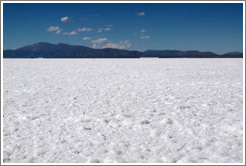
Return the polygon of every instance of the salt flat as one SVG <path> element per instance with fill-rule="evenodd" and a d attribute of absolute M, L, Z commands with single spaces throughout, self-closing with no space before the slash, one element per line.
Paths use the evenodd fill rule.
<path fill-rule="evenodd" d="M 236 163 L 243 162 L 243 59 L 3 59 L 3 162 L 18 163 L 30 162 L 47 163 L 76 163 L 93 162 L 140 163 L 179 162 L 189 163 L 196 162 L 223 163 L 227 162 Z"/>

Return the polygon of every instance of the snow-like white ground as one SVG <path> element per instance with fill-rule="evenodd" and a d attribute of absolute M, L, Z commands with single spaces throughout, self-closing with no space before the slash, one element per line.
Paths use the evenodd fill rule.
<path fill-rule="evenodd" d="M 3 64 L 3 162 L 20 163 L 26 162 L 51 163 L 70 163 L 99 162 L 136 163 L 183 162 L 188 163 L 197 162 L 201 163 L 208 162 L 216 163 L 233 162 L 243 162 L 243 59 L 47 59 L 4 59 Z"/>

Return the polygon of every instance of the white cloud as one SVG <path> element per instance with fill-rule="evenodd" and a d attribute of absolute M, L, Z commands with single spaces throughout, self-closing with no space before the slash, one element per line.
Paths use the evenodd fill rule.
<path fill-rule="evenodd" d="M 62 31 L 63 30 L 58 30 L 57 29 L 56 34 L 60 34 Z"/>
<path fill-rule="evenodd" d="M 139 33 L 133 33 L 133 35 L 137 35 Z"/>
<path fill-rule="evenodd" d="M 52 26 L 48 28 L 47 31 L 57 31 L 61 29 L 59 26 Z"/>
<path fill-rule="evenodd" d="M 92 28 L 88 28 L 82 27 L 84 28 L 78 28 L 77 30 L 80 32 L 87 32 L 92 31 Z"/>
<path fill-rule="evenodd" d="M 121 41 L 118 43 L 114 43 L 110 41 L 106 38 L 100 38 L 102 39 L 95 40 L 91 40 L 91 43 L 93 43 L 92 47 L 95 48 L 109 48 L 122 49 L 126 49 L 130 47 L 131 45 L 131 44 L 128 40 L 122 41 Z M 107 44 L 103 46 L 103 45 L 101 44 L 106 42 Z"/>
<path fill-rule="evenodd" d="M 46 29 L 48 30 L 46 31 L 50 32 L 55 31 L 57 33 L 55 34 L 60 34 L 62 30 L 59 26 L 52 26 Z"/>
<path fill-rule="evenodd" d="M 100 33 L 104 30 L 101 28 L 99 28 L 97 32 L 98 33 Z"/>
<path fill-rule="evenodd" d="M 97 44 L 93 44 L 92 48 L 93 46 L 93 48 L 97 48 Z"/>
<path fill-rule="evenodd" d="M 108 27 L 106 28 L 99 28 L 97 32 L 98 33 L 100 33 L 104 31 L 110 31 L 112 29 Z"/>
<path fill-rule="evenodd" d="M 101 48 L 102 47 L 101 44 L 107 42 L 108 42 L 110 41 L 106 38 L 101 38 L 96 40 L 92 40 L 89 42 L 93 43 L 93 48 Z"/>
<path fill-rule="evenodd" d="M 112 27 L 114 25 L 110 24 L 107 24 L 103 26 L 107 27 Z"/>
<path fill-rule="evenodd" d="M 147 35 L 148 36 L 142 36 L 139 38 L 144 39 L 149 39 L 151 37 Z"/>
<path fill-rule="evenodd" d="M 61 20 L 63 22 L 69 22 L 69 20 L 70 22 L 69 17 L 65 16 L 67 17 L 62 17 Z"/>
<path fill-rule="evenodd" d="M 108 39 L 106 38 L 103 38 L 99 39 L 90 41 L 94 44 L 102 43 L 107 42 L 108 42 Z"/>
<path fill-rule="evenodd" d="M 75 35 L 79 34 L 75 31 L 71 31 L 73 32 L 64 32 L 64 35 Z"/>
<path fill-rule="evenodd" d="M 106 28 L 103 30 L 108 31 L 112 30 L 110 29 L 112 28 Z"/>
<path fill-rule="evenodd" d="M 145 12 L 140 12 L 136 14 L 139 16 L 145 16 Z"/>
<path fill-rule="evenodd" d="M 146 29 L 142 29 L 141 32 L 143 33 L 148 31 Z"/>
<path fill-rule="evenodd" d="M 91 37 L 84 37 L 83 40 L 91 40 Z"/>
<path fill-rule="evenodd" d="M 127 40 L 123 41 L 121 41 L 117 44 L 113 43 L 108 43 L 104 46 L 101 48 L 109 48 L 122 49 L 126 49 L 130 47 L 131 45 L 131 43 Z"/>

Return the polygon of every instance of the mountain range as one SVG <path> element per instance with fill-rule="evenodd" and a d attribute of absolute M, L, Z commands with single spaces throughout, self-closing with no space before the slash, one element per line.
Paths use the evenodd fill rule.
<path fill-rule="evenodd" d="M 63 43 L 58 44 L 54 44 L 42 42 L 37 43 L 13 50 L 3 50 L 3 58 L 142 58 L 147 57 L 170 58 L 242 58 L 244 53 L 236 52 L 232 52 L 224 54 L 216 54 L 212 52 L 202 52 L 194 50 L 195 51 L 190 51 L 168 50 L 149 50 L 142 52 L 117 49 L 110 48 L 100 49 L 96 49 L 88 47 L 83 46 L 63 44 Z"/>

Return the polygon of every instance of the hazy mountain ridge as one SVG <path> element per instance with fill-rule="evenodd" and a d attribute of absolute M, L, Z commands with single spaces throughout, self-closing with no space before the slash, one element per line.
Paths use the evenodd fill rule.
<path fill-rule="evenodd" d="M 153 56 L 159 56 L 164 58 L 165 57 L 194 57 L 208 57 L 219 56 L 219 55 L 212 52 L 201 52 L 196 50 L 188 51 L 171 50 L 148 50 L 143 53 Z"/>
<path fill-rule="evenodd" d="M 3 58 L 40 58 L 38 57 L 47 58 L 133 58 L 148 57 L 171 58 L 242 58 L 244 53 L 236 52 L 232 52 L 221 55 L 210 52 L 202 52 L 195 50 L 188 51 L 170 50 L 149 50 L 142 52 L 117 49 L 108 48 L 102 49 L 94 49 L 89 47 L 74 45 L 62 44 L 64 43 L 54 44 L 42 42 L 40 42 L 32 45 L 28 45 L 24 47 L 13 50 L 3 50 Z"/>

